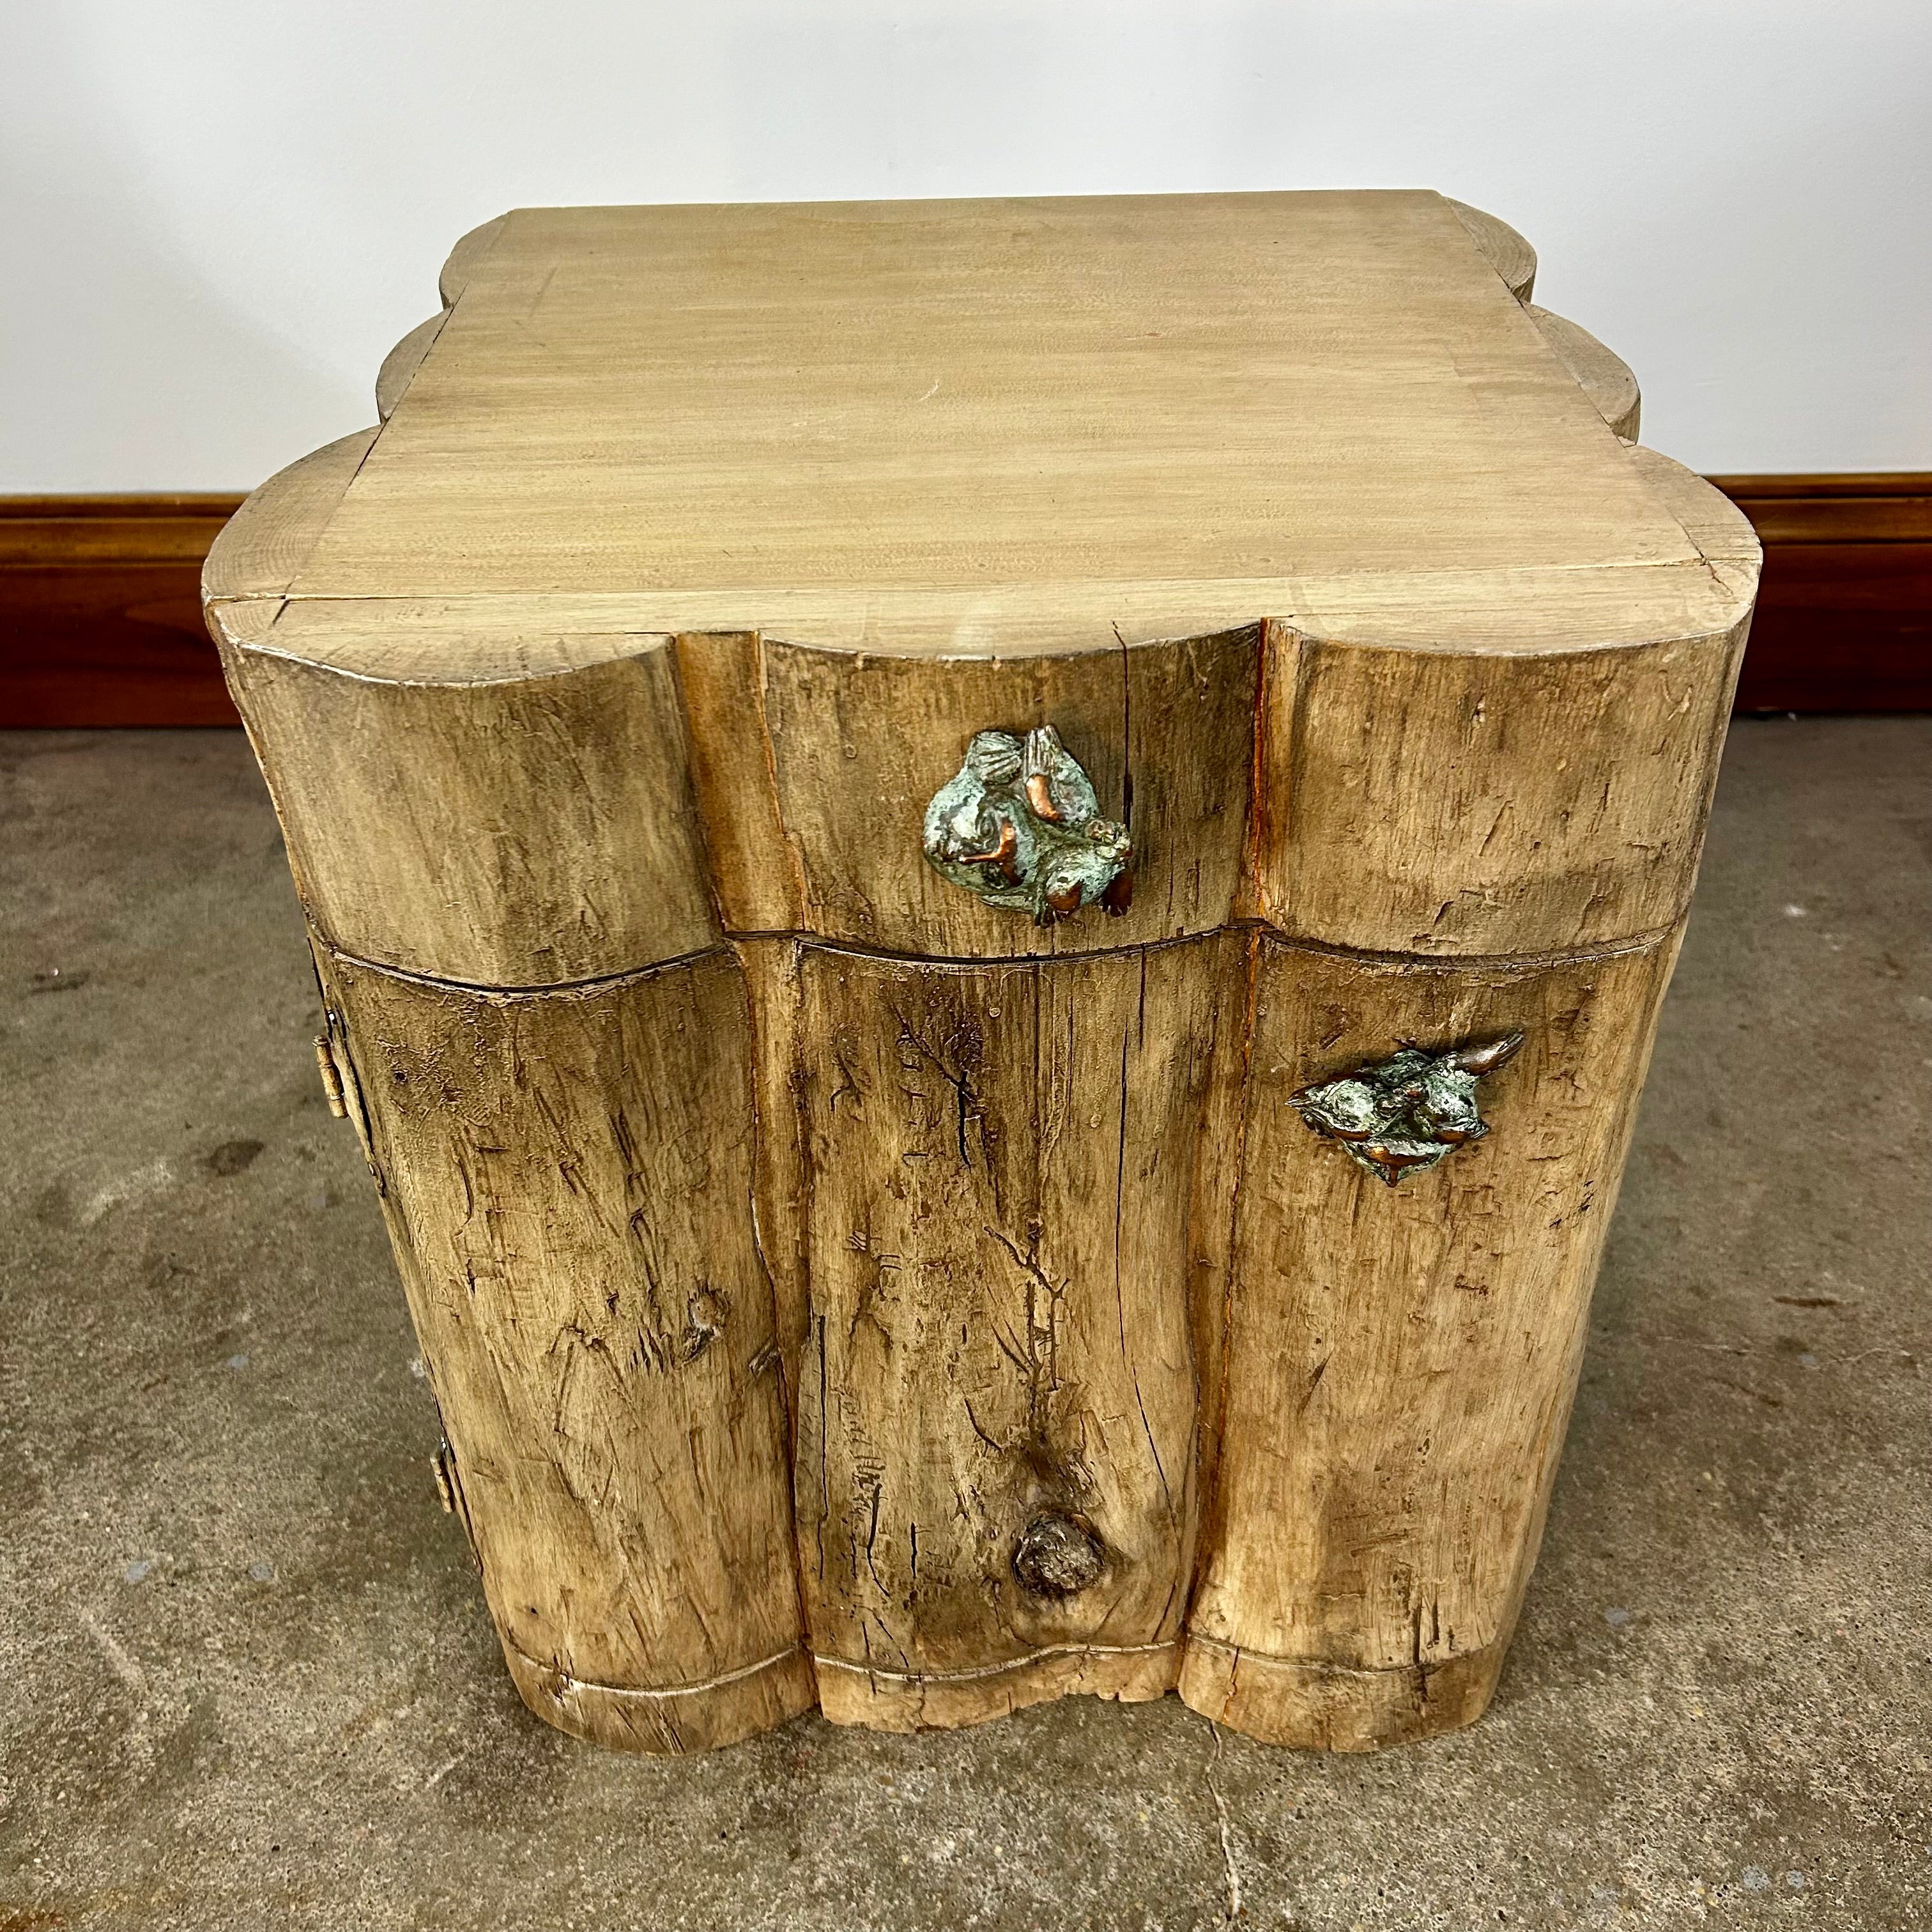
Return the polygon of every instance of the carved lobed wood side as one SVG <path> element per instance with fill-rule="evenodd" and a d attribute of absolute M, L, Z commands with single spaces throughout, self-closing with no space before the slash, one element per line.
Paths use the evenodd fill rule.
<path fill-rule="evenodd" d="M 247 632 L 233 607 L 219 614 L 236 695 L 273 781 L 304 899 L 332 944 L 376 962 L 475 985 L 562 985 L 680 957 L 730 933 L 783 931 L 894 952 L 953 958 L 1083 952 L 1218 930 L 1234 916 L 1259 917 L 1291 938 L 1424 956 L 1568 951 L 1665 930 L 1682 914 L 1694 882 L 1703 814 L 1742 646 L 1743 629 L 1636 646 L 1508 656 L 1383 646 L 1270 623 L 1258 651 L 1252 632 L 1078 658 L 946 663 L 852 658 L 710 637 L 664 639 L 585 640 L 596 661 L 543 675 L 466 683 L 358 676 L 280 653 L 278 626 Z M 1095 913 L 1043 929 L 959 892 L 919 857 L 920 817 L 976 728 L 1054 721 L 1135 839 L 1134 906 L 1119 920 Z M 370 757 L 385 742 L 410 747 L 393 762 Z"/>
<path fill-rule="evenodd" d="M 318 942 L 316 951 L 336 1061 L 364 1133 L 495 1623 L 520 1689 L 552 1722 L 604 1742 L 674 1750 L 728 1742 L 808 1707 L 815 1698 L 794 1581 L 788 1446 L 771 1293 L 753 1239 L 748 1016 L 741 975 L 723 952 L 592 991 L 519 996 L 476 993 L 400 976 L 344 959 Z"/>
<path fill-rule="evenodd" d="M 412 328 L 396 344 L 380 364 L 374 388 L 379 418 L 386 423 L 397 406 L 455 307 L 474 272 L 495 244 L 504 226 L 506 217 L 497 217 L 464 235 L 453 248 L 439 276 L 439 293 L 442 305 L 438 313 Z"/>
<path fill-rule="evenodd" d="M 450 311 L 446 308 L 420 324 L 401 338 L 384 358 L 376 379 L 375 393 L 379 419 L 386 423 L 439 335 Z"/>
<path fill-rule="evenodd" d="M 1228 935 L 1082 958 L 949 968 L 796 946 L 784 971 L 754 975 L 772 998 L 796 1001 L 793 1082 L 802 1146 L 785 1209 L 803 1234 L 809 1305 L 798 1375 L 797 1513 L 807 1614 L 827 1714 L 895 1728 L 974 1721 L 1071 1688 L 1138 1697 L 1171 1688 L 1194 1551 L 1197 1377 L 1188 1288 L 1201 1230 L 1196 1188 L 1217 1059 L 1240 1017 L 1227 1005 L 1240 939 Z M 1084 1569 L 1064 1591 L 1028 1570 L 1029 1535 L 1064 1535 L 1070 1524 Z M 1210 1184 L 1200 1197 L 1210 1218 L 1225 1214 L 1225 1189 Z"/>
<path fill-rule="evenodd" d="M 1647 451 L 1629 458 L 1708 561 L 1684 567 L 1682 624 L 1604 644 L 1572 601 L 1542 637 L 1532 580 L 1496 583 L 1493 637 L 1462 584 L 1454 624 L 1345 584 L 1242 628 L 1069 654 L 950 658 L 813 650 L 743 630 L 665 636 L 568 623 L 459 632 L 378 607 L 349 619 L 288 593 L 376 432 L 318 452 L 253 498 L 209 559 L 210 621 L 274 794 L 316 944 L 334 1049 L 372 1160 L 506 1657 L 531 1708 L 580 1736 L 664 1750 L 729 1742 L 806 1708 L 895 1729 L 970 1723 L 1070 1690 L 1186 1700 L 1257 1736 L 1357 1749 L 1468 1721 L 1491 1691 L 1540 1534 L 1598 1256 L 1696 861 L 1757 560 L 1749 529 L 1698 479 Z M 976 730 L 1053 724 L 1136 845 L 1132 909 L 1040 928 L 949 885 L 920 856 L 920 818 Z M 1528 1043 L 1484 1091 L 1492 1134 L 1388 1190 L 1304 1125 L 1289 1096 L 1411 1040 L 1442 1046 L 1521 1029 Z M 1502 224 L 1459 208 L 1479 248 L 1526 302 L 1534 256 Z M 1616 373 L 1531 312 L 1615 428 Z M 445 319 L 398 344 L 380 386 L 386 416 Z M 442 281 L 446 314 L 501 224 L 459 243 Z"/>
<path fill-rule="evenodd" d="M 375 427 L 340 438 L 308 454 L 278 473 L 248 496 L 218 534 L 204 563 L 201 590 L 216 643 L 222 642 L 220 619 L 234 600 L 263 598 L 279 599 L 302 570 L 321 532 L 380 432 Z"/>
<path fill-rule="evenodd" d="M 1704 805 L 1743 642 L 1742 626 L 1636 645 L 1487 654 L 1318 633 L 1312 618 L 1206 638 L 1066 658 L 929 661 L 808 651 L 745 636 L 681 638 L 677 655 L 714 881 L 728 932 L 798 931 L 838 943 L 948 958 L 1082 952 L 1216 930 L 1232 918 L 1260 917 L 1292 937 L 1420 956 L 1565 951 L 1664 931 L 1680 916 L 1694 885 Z M 1134 908 L 1120 920 L 1083 916 L 1044 930 L 984 905 L 914 861 L 920 815 L 976 729 L 1053 722 L 1136 842 Z"/>
<path fill-rule="evenodd" d="M 1611 944 L 1672 926 L 1688 904 L 1701 848 L 1703 820 L 1744 644 L 1743 626 L 1727 632 L 1595 650 L 1492 656 L 1334 640 L 1284 623 L 1269 626 L 1262 758 L 1264 822 L 1254 863 L 1258 912 L 1285 934 L 1371 951 L 1428 956 L 1561 952 Z"/>
<path fill-rule="evenodd" d="M 626 638 L 624 654 L 545 675 L 464 684 L 358 676 L 278 654 L 273 632 L 260 644 L 229 653 L 230 683 L 275 785 L 292 866 L 315 922 L 336 946 L 374 962 L 470 985 L 520 987 L 563 984 L 638 968 L 702 950 L 720 938 L 686 771 L 684 728 L 666 640 Z"/>
<path fill-rule="evenodd" d="M 1678 634 L 1617 646 L 1479 651 L 1432 637 L 1424 610 L 1328 608 L 1246 629 L 1060 657 L 936 660 L 812 650 L 745 634 L 568 633 L 491 642 L 470 676 L 452 676 L 459 638 L 400 627 L 380 609 L 325 630 L 331 661 L 319 662 L 311 604 L 281 597 L 368 441 L 346 438 L 258 492 L 209 560 L 209 610 L 238 699 L 278 795 L 304 898 L 332 942 L 378 962 L 473 984 L 550 985 L 638 969 L 737 933 L 785 931 L 896 952 L 961 958 L 1085 952 L 1215 930 L 1236 916 L 1333 944 L 1435 955 L 1560 950 L 1664 929 L 1682 912 L 1694 883 L 1703 796 L 1724 725 L 1757 559 L 1748 531 L 1707 486 L 1648 451 L 1629 458 L 1709 557 Z M 922 814 L 976 730 L 1052 723 L 1095 782 L 1103 812 L 1126 822 L 1136 845 L 1134 906 L 1126 916 L 1036 928 L 961 892 L 916 857 Z M 1534 640 L 1528 588 L 1498 586 L 1497 624 Z M 406 757 L 371 757 L 385 740 L 409 746 Z"/>
<path fill-rule="evenodd" d="M 1677 944 L 1676 935 L 1636 950 L 1543 964 L 1364 960 L 1256 939 L 1252 1038 L 1234 1210 L 1234 1280 L 1224 1356 L 1220 1474 L 1208 1510 L 1180 1690 L 1190 1705 L 1240 1730 L 1274 1741 L 1354 1750 L 1451 1726 L 1477 1714 L 1492 1685 L 1534 1554 L 1574 1385 L 1593 1280 Z M 1527 1037 L 1519 1055 L 1484 1084 L 1490 1134 L 1391 1190 L 1308 1129 L 1290 1102 L 1296 1090 L 1388 1055 L 1394 1042 L 1483 1042 L 1520 1030 Z"/>
<path fill-rule="evenodd" d="M 737 714 L 763 720 L 773 809 L 787 848 L 758 854 L 775 903 L 790 871 L 805 930 L 822 939 L 953 959 L 1099 950 L 1220 929 L 1231 913 L 1248 832 L 1258 630 L 1061 656 L 928 661 L 813 651 L 767 640 L 761 653 L 761 709 Z M 932 794 L 953 775 L 974 731 L 1028 730 L 1051 724 L 1094 783 L 1104 814 L 1125 823 L 1134 840 L 1134 904 L 1124 919 L 1092 914 L 1044 929 L 962 893 L 920 858 L 920 826 Z"/>
<path fill-rule="evenodd" d="M 464 234 L 452 248 L 439 274 L 438 292 L 445 310 L 453 309 L 476 268 L 499 241 L 508 218 L 500 214 Z"/>

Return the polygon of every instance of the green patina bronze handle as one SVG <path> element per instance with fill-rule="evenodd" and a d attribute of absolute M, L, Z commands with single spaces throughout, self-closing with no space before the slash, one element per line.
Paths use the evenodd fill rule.
<path fill-rule="evenodd" d="M 1433 1167 L 1456 1148 L 1484 1136 L 1490 1130 L 1478 1114 L 1474 1097 L 1478 1081 L 1512 1059 L 1524 1042 L 1520 1031 L 1485 1044 L 1461 1046 L 1436 1054 L 1407 1046 L 1386 1061 L 1361 1066 L 1336 1079 L 1301 1089 L 1290 1099 L 1310 1129 L 1338 1142 L 1358 1163 L 1392 1187 L 1409 1171 Z"/>
<path fill-rule="evenodd" d="M 926 815 L 922 846 L 928 860 L 944 877 L 998 908 L 1029 913 L 1045 926 L 1097 902 L 1110 914 L 1124 913 L 1130 903 L 1132 844 L 1124 826 L 1101 816 L 1094 789 L 1079 764 L 1066 751 L 1053 727 L 1042 726 L 1021 737 L 997 729 L 980 731 L 970 740 L 960 771 L 933 796 Z"/>

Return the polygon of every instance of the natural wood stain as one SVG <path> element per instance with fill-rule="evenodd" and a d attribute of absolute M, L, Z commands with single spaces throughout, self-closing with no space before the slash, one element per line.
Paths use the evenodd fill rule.
<path fill-rule="evenodd" d="M 1535 258 L 1512 230 L 1429 194 L 1410 192 L 516 212 L 464 238 L 442 277 L 446 310 L 399 344 L 380 382 L 382 424 L 304 459 L 250 500 L 208 559 L 207 611 L 286 829 L 329 1006 L 328 1054 L 375 1174 L 450 1445 L 444 1466 L 514 1677 L 533 1709 L 580 1736 L 664 1750 L 726 1742 L 804 1709 L 896 1729 L 969 1723 L 1070 1690 L 1187 1701 L 1260 1738 L 1363 1749 L 1468 1722 L 1488 1700 L 1534 1559 L 1634 1110 L 1686 909 L 1758 571 L 1750 526 L 1708 484 L 1636 446 L 1636 386 L 1601 344 L 1527 302 Z M 1036 927 L 949 884 L 920 855 L 921 814 L 976 730 L 1054 726 L 1135 847 L 1132 909 Z M 1292 1096 L 1414 1042 L 1439 1047 L 1522 1030 L 1526 1046 L 1484 1086 L 1490 1133 L 1390 1189 L 1307 1127 Z"/>

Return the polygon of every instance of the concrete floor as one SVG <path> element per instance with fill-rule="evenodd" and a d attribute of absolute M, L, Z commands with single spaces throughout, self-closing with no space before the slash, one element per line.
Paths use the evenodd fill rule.
<path fill-rule="evenodd" d="M 1593 1341 L 1540 1566 L 1495 1708 L 1474 1730 L 1375 1758 L 1332 1759 L 1255 1746 L 1182 1709 L 1070 1700 L 974 1731 L 904 1738 L 835 1730 L 814 1717 L 744 1746 L 683 1762 L 607 1755 L 544 1729 L 510 1690 L 459 1534 L 431 1489 L 432 1411 L 353 1135 L 324 1111 L 308 1042 L 319 1017 L 274 820 L 239 734 L 13 734 L 0 738 L 0 1080 L 7 1100 L 0 1238 L 0 1932 L 104 1927 L 885 1928 L 1213 1927 L 1391 1927 L 1932 1926 L 1932 719 L 1747 722 L 1734 731 L 1695 919 L 1671 1000 L 1595 1312 Z"/>

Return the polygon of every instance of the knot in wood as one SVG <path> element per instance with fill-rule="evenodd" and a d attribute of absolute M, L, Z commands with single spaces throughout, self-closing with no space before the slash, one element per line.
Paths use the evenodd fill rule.
<path fill-rule="evenodd" d="M 1051 1511 L 1038 1515 L 1030 1522 L 1018 1541 L 1012 1564 L 1022 1586 L 1035 1595 L 1066 1598 L 1088 1587 L 1100 1577 L 1105 1561 L 1105 1546 L 1091 1530 L 1076 1519 L 1060 1512 Z"/>

